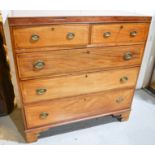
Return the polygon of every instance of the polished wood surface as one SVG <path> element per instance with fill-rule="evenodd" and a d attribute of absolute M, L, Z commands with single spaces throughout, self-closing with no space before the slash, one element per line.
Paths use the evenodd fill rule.
<path fill-rule="evenodd" d="M 58 25 L 44 26 L 32 27 L 16 28 L 15 27 L 13 31 L 14 43 L 15 48 L 19 49 L 30 48 L 35 48 L 55 46 L 70 46 L 85 45 L 89 44 L 88 41 L 90 37 L 91 39 L 90 45 L 91 44 L 105 44 L 109 45 L 114 44 L 120 44 L 132 42 L 136 43 L 141 42 L 145 42 L 147 37 L 147 32 L 149 28 L 149 24 L 143 23 L 134 23 L 130 24 L 100 24 L 92 25 L 91 32 L 90 31 L 89 26 L 84 24 L 83 25 L 75 24 Z M 73 39 L 67 39 L 67 37 L 68 33 L 72 33 L 75 35 Z M 33 35 L 38 35 L 39 37 L 38 41 L 33 41 L 32 38 Z M 129 33 L 136 31 L 137 35 L 133 37 L 129 35 L 131 34 Z M 107 32 L 111 33 L 110 37 L 104 37 L 104 33 L 105 33 Z"/>
<path fill-rule="evenodd" d="M 115 47 L 97 48 L 93 48 L 68 50 L 39 52 L 35 53 L 25 53 L 16 55 L 17 57 L 17 62 L 19 71 L 19 75 L 21 79 L 34 78 L 38 78 L 42 76 L 52 75 L 53 76 L 72 74 L 78 72 L 86 72 L 97 71 L 103 69 L 108 69 L 117 67 L 132 66 L 140 65 L 142 56 L 143 54 L 143 45 L 136 45 L 132 46 L 121 46 Z M 35 63 L 41 60 L 45 64 L 43 68 L 37 70 L 34 66 Z M 125 58 L 129 51 L 132 55 L 131 59 L 127 60 Z"/>
<path fill-rule="evenodd" d="M 15 48 L 30 48 L 39 47 L 52 46 L 77 45 L 83 45 L 88 44 L 88 37 L 89 26 L 87 25 L 83 25 L 77 24 L 75 25 L 71 24 L 67 24 L 65 25 L 58 25 L 44 26 L 38 27 L 40 26 L 35 27 L 31 27 L 17 28 L 14 29 L 13 34 L 15 43 Z M 68 39 L 67 37 L 68 33 L 72 33 L 75 35 L 73 39 Z M 33 41 L 32 38 L 33 35 L 38 35 L 39 37 L 40 38 L 36 41 Z"/>
<path fill-rule="evenodd" d="M 38 25 L 42 25 L 57 24 L 74 23 L 109 23 L 129 23 L 129 22 L 132 23 L 132 22 L 137 23 L 150 23 L 152 18 L 149 16 L 72 16 L 68 17 L 64 16 L 66 17 L 11 17 L 9 18 L 9 22 L 10 26 L 24 26 L 31 25 L 29 26 Z"/>
<path fill-rule="evenodd" d="M 114 44 L 125 42 L 141 42 L 145 42 L 147 38 L 147 33 L 149 28 L 149 24 L 143 23 L 130 23 L 126 24 L 103 24 L 93 25 L 92 28 L 92 32 L 91 43 L 94 44 L 107 44 L 116 43 Z M 136 31 L 137 35 L 133 37 L 131 36 L 130 35 L 131 32 L 133 32 Z M 105 38 L 104 33 L 109 32 L 110 34 L 110 36 Z"/>
<path fill-rule="evenodd" d="M 121 121 L 125 121 L 129 118 L 133 96 L 139 71 L 148 34 L 151 17 L 129 17 L 121 16 L 113 17 L 107 16 L 101 17 L 33 17 L 9 18 L 12 43 L 13 50 L 22 102 L 22 107 L 25 129 L 26 138 L 28 142 L 36 141 L 39 133 L 53 127 L 103 116 L 112 115 Z"/>
<path fill-rule="evenodd" d="M 100 117 L 109 116 L 110 116 L 114 117 L 119 115 L 119 118 L 115 117 L 119 120 L 117 121 L 127 121 L 129 118 L 130 113 L 131 109 L 129 108 L 127 109 L 119 110 L 107 113 L 103 113 L 90 116 L 86 117 L 84 117 L 76 119 L 69 120 L 66 122 L 57 123 L 53 124 L 48 124 L 41 126 L 30 128 L 26 128 L 25 131 L 26 142 L 31 143 L 37 141 L 40 135 L 40 133 L 44 132 L 50 129 L 51 128 L 60 126 L 65 125 L 71 124 L 83 121 L 86 121 L 92 119 L 96 119 Z"/>
<path fill-rule="evenodd" d="M 139 68 L 135 66 L 135 68 L 128 69 L 112 70 L 102 72 L 90 73 L 72 76 L 66 76 L 55 78 L 38 79 L 34 80 L 22 81 L 21 84 L 23 100 L 25 104 L 27 103 L 40 101 L 52 99 L 65 97 L 68 96 L 73 96 L 83 94 L 90 93 L 107 90 L 112 89 L 128 87 L 134 87 L 135 85 Z M 46 89 L 46 93 L 39 95 L 35 92 L 39 89 Z M 122 77 L 127 77 L 128 79 L 127 81 L 123 82 L 121 82 Z"/>
<path fill-rule="evenodd" d="M 133 95 L 133 89 L 129 89 L 129 90 L 118 90 L 106 92 L 99 93 L 68 98 L 64 99 L 60 99 L 46 102 L 42 102 L 41 104 L 27 106 L 23 109 L 25 109 L 27 124 L 28 128 L 30 128 L 43 125 L 56 123 L 60 123 L 66 121 L 66 122 L 73 119 L 76 119 L 93 115 L 106 113 L 114 111 L 119 110 L 125 109 L 130 107 L 132 95 Z M 48 116 L 45 118 L 41 118 L 40 115 L 44 112 L 48 113 Z M 122 99 L 119 103 L 118 100 L 121 98 Z"/>

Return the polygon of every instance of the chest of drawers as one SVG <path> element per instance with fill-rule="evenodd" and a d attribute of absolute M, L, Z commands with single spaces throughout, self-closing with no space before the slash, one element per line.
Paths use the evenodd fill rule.
<path fill-rule="evenodd" d="M 27 141 L 30 142 L 36 141 L 39 133 L 52 127 L 58 126 L 70 123 L 108 115 L 116 116 L 118 119 L 123 121 L 128 120 L 131 109 L 131 104 L 139 71 L 147 38 L 151 17 L 122 17 L 39 17 L 9 18 L 9 22 L 16 68 L 22 103 L 22 109 L 25 127 L 25 132 Z"/>

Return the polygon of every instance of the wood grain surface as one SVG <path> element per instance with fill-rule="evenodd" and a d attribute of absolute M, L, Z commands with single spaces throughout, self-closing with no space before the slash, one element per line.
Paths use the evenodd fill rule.
<path fill-rule="evenodd" d="M 75 72 L 88 72 L 101 70 L 119 67 L 123 67 L 128 66 L 128 67 L 136 65 L 140 65 L 142 56 L 143 54 L 143 45 L 135 45 L 133 46 L 123 46 L 113 47 L 97 48 L 77 49 L 67 50 L 53 51 L 39 52 L 38 50 L 37 54 L 33 52 L 29 53 L 17 54 L 17 61 L 19 73 L 20 78 L 23 79 L 38 78 L 44 76 L 50 75 L 51 76 L 55 76 L 71 74 Z M 40 69 L 39 70 L 35 69 L 34 64 L 40 60 L 44 63 L 44 67 Z M 129 60 L 124 59 L 125 56 L 129 51 L 132 55 L 131 59 Z"/>
<path fill-rule="evenodd" d="M 24 48 L 30 48 L 52 46 L 77 45 L 83 45 L 88 44 L 88 35 L 89 27 L 88 25 L 72 24 L 68 24 L 64 25 L 59 25 L 43 26 L 29 27 L 19 28 L 15 28 L 13 29 L 13 33 L 15 48 L 19 49 Z M 32 41 L 31 37 L 33 36 L 31 35 L 37 35 L 39 36 L 39 40 L 37 41 Z M 75 35 L 73 39 L 67 39 L 67 34 L 70 33 L 74 33 L 74 35 Z"/>
<path fill-rule="evenodd" d="M 59 98 L 67 97 L 68 96 L 72 96 L 96 92 L 113 89 L 120 88 L 129 87 L 133 87 L 135 86 L 139 67 L 135 67 L 135 68 L 126 69 L 112 70 L 100 72 L 84 74 L 72 76 L 66 76 L 55 78 L 46 78 L 42 79 L 30 80 L 22 81 L 21 83 L 21 87 L 24 104 L 32 102 L 34 102 L 52 99 Z M 41 95 L 38 95 L 35 91 L 39 89 L 46 89 L 45 93 Z M 127 81 L 123 83 L 119 80 L 124 77 L 127 77 L 128 79 Z"/>
<path fill-rule="evenodd" d="M 53 127 L 80 121 L 103 116 L 112 115 L 123 121 L 128 120 L 131 109 L 131 104 L 143 55 L 151 20 L 151 17 L 147 16 L 91 16 L 75 17 L 21 17 L 9 18 L 9 23 L 15 62 L 18 80 L 22 101 L 22 110 L 27 141 L 30 142 L 36 141 L 39 133 L 52 127 Z M 45 65 L 40 69 L 36 69 L 35 65 L 38 61 Z M 127 53 L 129 53 L 129 59 L 124 58 Z M 109 37 L 105 37 L 105 33 L 108 32 Z M 68 34 L 71 34 L 71 39 L 68 38 Z M 136 35 L 131 35 L 131 33 Z"/>
<path fill-rule="evenodd" d="M 115 43 L 130 42 L 145 42 L 147 38 L 147 33 L 149 28 L 149 24 L 145 23 L 128 23 L 126 24 L 97 24 L 92 26 L 92 33 L 91 40 L 91 44 L 108 44 Z M 134 37 L 130 36 L 130 33 L 136 31 L 137 35 Z M 112 34 L 108 37 L 104 37 L 104 33 L 105 33 L 108 32 Z"/>
<path fill-rule="evenodd" d="M 130 107 L 131 101 L 133 94 L 134 89 L 128 89 L 126 90 L 117 90 L 104 92 L 81 96 L 68 98 L 66 99 L 61 99 L 39 103 L 36 105 L 25 106 L 25 111 L 27 123 L 28 128 L 30 128 L 42 125 L 52 124 L 57 123 L 66 122 L 70 120 L 74 120 L 80 118 L 86 117 L 94 115 L 107 113 L 112 112 L 118 110 L 126 109 Z M 40 118 L 41 113 L 48 113 L 48 116 L 45 118 Z M 119 103 L 118 100 L 121 98 L 122 99 Z"/>
<path fill-rule="evenodd" d="M 42 25 L 57 24 L 74 23 L 114 23 L 118 22 L 125 23 L 133 23 L 131 22 L 137 23 L 146 22 L 150 23 L 152 18 L 151 16 L 68 16 L 62 17 L 58 16 L 60 17 L 10 17 L 9 20 L 9 25 L 12 26 L 24 26 L 31 25 L 29 26 L 38 25 Z"/>

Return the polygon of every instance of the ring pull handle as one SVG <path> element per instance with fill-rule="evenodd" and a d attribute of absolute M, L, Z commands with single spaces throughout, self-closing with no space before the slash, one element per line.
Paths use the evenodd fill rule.
<path fill-rule="evenodd" d="M 40 38 L 40 36 L 36 34 L 34 34 L 31 36 L 31 40 L 34 42 L 38 41 Z"/>
<path fill-rule="evenodd" d="M 128 77 L 126 76 L 122 76 L 124 77 L 120 78 L 120 83 L 126 83 L 128 81 Z"/>
<path fill-rule="evenodd" d="M 120 103 L 124 101 L 124 98 L 121 96 L 116 99 L 116 103 Z"/>
<path fill-rule="evenodd" d="M 40 70 L 44 68 L 45 64 L 46 63 L 42 60 L 36 60 L 38 61 L 34 62 L 33 67 L 35 70 Z"/>
<path fill-rule="evenodd" d="M 40 115 L 40 119 L 46 119 L 47 118 L 49 114 L 46 112 L 41 112 Z"/>
<path fill-rule="evenodd" d="M 36 90 L 36 94 L 38 95 L 42 95 L 46 93 L 47 91 L 47 89 L 43 88 L 39 88 L 37 89 Z"/>
<path fill-rule="evenodd" d="M 109 38 L 111 36 L 111 32 L 104 32 L 103 35 L 104 38 Z"/>
<path fill-rule="evenodd" d="M 137 33 L 136 31 L 132 31 L 131 33 L 130 31 L 130 36 L 133 37 L 134 37 L 138 34 Z"/>
<path fill-rule="evenodd" d="M 132 53 L 130 52 L 126 52 L 124 55 L 124 60 L 128 60 L 132 59 Z"/>
<path fill-rule="evenodd" d="M 70 40 L 72 40 L 75 36 L 75 34 L 71 32 L 70 31 L 67 35 L 67 39 Z"/>

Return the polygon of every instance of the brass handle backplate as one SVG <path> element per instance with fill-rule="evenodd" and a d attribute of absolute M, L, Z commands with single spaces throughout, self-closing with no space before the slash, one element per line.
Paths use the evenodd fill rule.
<path fill-rule="evenodd" d="M 120 96 L 120 98 L 119 96 L 116 100 L 116 103 L 120 103 L 124 101 L 124 98 Z"/>
<path fill-rule="evenodd" d="M 46 93 L 47 91 L 47 89 L 43 88 L 38 88 L 40 89 L 36 89 L 36 94 L 38 95 L 42 95 Z"/>
<path fill-rule="evenodd" d="M 124 55 L 124 60 L 130 60 L 132 57 L 132 53 L 130 52 L 126 52 Z"/>
<path fill-rule="evenodd" d="M 137 33 L 136 31 L 132 31 L 131 33 L 130 31 L 130 36 L 133 37 L 134 37 L 138 34 Z"/>
<path fill-rule="evenodd" d="M 49 114 L 46 112 L 41 112 L 40 115 L 40 119 L 46 119 L 47 118 Z"/>
<path fill-rule="evenodd" d="M 38 61 L 34 62 L 33 67 L 35 70 L 40 70 L 44 68 L 45 64 L 46 63 L 42 60 L 36 60 Z"/>
<path fill-rule="evenodd" d="M 122 83 L 126 83 L 128 81 L 128 77 L 127 76 L 123 76 L 125 77 L 120 78 L 120 82 Z"/>
<path fill-rule="evenodd" d="M 106 38 L 107 38 L 111 36 L 111 32 L 105 32 L 104 34 L 103 32 L 103 37 Z"/>
<path fill-rule="evenodd" d="M 75 34 L 71 32 L 70 31 L 67 35 L 67 39 L 70 40 L 72 40 L 75 36 Z"/>
<path fill-rule="evenodd" d="M 34 41 L 34 42 L 39 40 L 40 39 L 39 35 L 35 34 L 34 33 L 31 37 L 31 40 Z"/>

